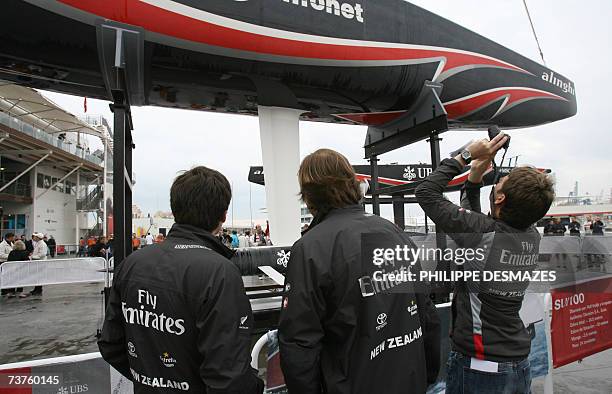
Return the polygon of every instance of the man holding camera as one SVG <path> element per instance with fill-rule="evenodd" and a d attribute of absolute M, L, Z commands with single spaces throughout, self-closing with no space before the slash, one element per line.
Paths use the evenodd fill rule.
<path fill-rule="evenodd" d="M 490 140 L 475 141 L 454 158 L 443 160 L 440 166 L 416 189 L 416 198 L 425 212 L 436 224 L 437 231 L 446 232 L 461 247 L 483 247 L 486 252 L 483 262 L 474 261 L 455 268 L 464 270 L 530 272 L 536 267 L 540 237 L 533 224 L 546 214 L 554 198 L 553 183 L 549 177 L 532 168 L 526 167 L 515 168 L 494 186 L 490 196 L 491 212 L 489 216 L 480 213 L 480 191 L 482 180 L 498 150 L 507 145 L 508 137 L 501 133 Z M 451 335 L 452 350 L 447 365 L 447 393 L 530 393 L 531 376 L 528 358 L 531 344 L 531 337 L 519 315 L 528 281 L 500 282 L 502 281 L 456 281 L 452 306 Z M 463 172 L 467 164 L 471 164 L 471 171 L 462 191 L 461 207 L 445 199 L 443 192 L 450 180 Z"/>

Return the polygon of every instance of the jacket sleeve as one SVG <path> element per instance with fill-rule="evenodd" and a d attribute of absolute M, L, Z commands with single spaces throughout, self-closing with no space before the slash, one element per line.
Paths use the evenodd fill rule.
<path fill-rule="evenodd" d="M 456 159 L 444 159 L 438 168 L 417 187 L 415 195 L 419 204 L 426 214 L 436 225 L 438 231 L 446 233 L 456 240 L 461 246 L 479 242 L 474 235 L 490 231 L 494 228 L 495 220 L 481 213 L 464 208 L 454 204 L 445 198 L 444 192 L 450 180 L 461 172 L 463 168 Z M 472 203 L 474 199 L 472 195 L 468 200 Z"/>
<path fill-rule="evenodd" d="M 302 244 L 299 240 L 292 248 L 285 284 L 285 291 L 279 325 L 279 341 L 281 366 L 290 394 L 321 393 L 320 355 L 324 331 L 321 323 L 326 310 L 324 293 L 326 285 L 322 276 L 311 259 L 306 258 Z"/>
<path fill-rule="evenodd" d="M 130 371 L 124 327 L 124 319 L 121 305 L 121 301 L 119 287 L 119 281 L 116 280 L 110 290 L 108 306 L 107 307 L 101 336 L 98 341 L 98 346 L 103 358 L 120 373 L 131 380 L 132 378 Z M 114 276 L 117 280 L 120 274 L 117 272 Z"/>
<path fill-rule="evenodd" d="M 465 182 L 463 187 L 461 191 L 461 198 L 460 203 L 462 208 L 469 210 L 473 212 L 482 213 L 481 207 L 480 196 L 480 191 L 483 183 L 473 183 L 468 180 Z"/>
<path fill-rule="evenodd" d="M 416 296 L 419 315 L 423 329 L 423 334 L 426 360 L 427 380 L 428 385 L 433 384 L 437 379 L 441 365 L 441 350 L 440 346 L 441 340 L 441 332 L 440 321 L 437 310 L 431 299 L 427 293 L 418 293 Z"/>
<path fill-rule="evenodd" d="M 0 244 L 0 261 L 7 261 L 9 255 L 12 248 L 7 244 L 5 244 L 4 242 Z"/>
<path fill-rule="evenodd" d="M 201 378 L 207 388 L 207 394 L 228 393 L 226 394 L 251 394 L 263 392 L 264 383 L 256 375 L 257 371 L 250 367 L 251 359 L 250 355 L 251 333 L 253 322 L 252 310 L 243 285 L 242 278 L 236 266 L 228 261 L 221 264 L 211 279 L 210 289 L 201 291 L 203 296 L 196 314 L 196 327 L 198 331 L 197 346 L 203 360 L 199 369 Z"/>

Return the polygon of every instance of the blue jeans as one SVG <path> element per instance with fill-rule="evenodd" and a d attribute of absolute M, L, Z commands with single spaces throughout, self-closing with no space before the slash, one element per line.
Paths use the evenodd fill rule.
<path fill-rule="evenodd" d="M 530 364 L 528 359 L 524 359 L 520 361 L 498 363 L 497 372 L 490 372 L 473 369 L 470 368 L 471 364 L 471 357 L 452 351 L 451 350 L 447 363 L 446 394 L 530 394 L 531 380 Z"/>

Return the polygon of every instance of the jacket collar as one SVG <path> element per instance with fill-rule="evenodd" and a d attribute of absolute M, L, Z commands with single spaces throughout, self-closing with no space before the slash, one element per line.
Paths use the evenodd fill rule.
<path fill-rule="evenodd" d="M 215 236 L 210 232 L 191 225 L 179 224 L 174 223 L 168 235 L 168 238 L 172 238 L 186 240 L 190 240 L 203 245 L 211 249 L 221 255 L 231 260 L 235 252 L 221 243 L 218 237 Z"/>
<path fill-rule="evenodd" d="M 302 233 L 302 236 L 309 231 L 328 218 L 340 215 L 351 213 L 360 213 L 364 212 L 364 208 L 362 204 L 355 204 L 339 208 L 334 208 L 330 210 L 324 210 L 317 213 L 313 219 L 307 230 Z"/>

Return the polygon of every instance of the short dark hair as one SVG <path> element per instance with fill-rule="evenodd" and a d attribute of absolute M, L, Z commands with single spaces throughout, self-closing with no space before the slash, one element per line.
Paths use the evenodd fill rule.
<path fill-rule="evenodd" d="M 310 211 L 314 214 L 321 211 L 358 204 L 362 197 L 361 190 L 353 168 L 344 155 L 329 149 L 319 149 L 304 158 L 299 169 L 298 177 L 302 199 Z"/>
<path fill-rule="evenodd" d="M 517 229 L 525 229 L 545 216 L 549 209 L 555 197 L 554 188 L 554 183 L 551 177 L 534 168 L 528 167 L 518 167 L 510 172 L 500 191 L 505 194 L 505 202 L 500 211 L 500 219 Z"/>
<path fill-rule="evenodd" d="M 10 232 L 8 233 L 6 233 L 4 237 L 6 239 L 10 238 L 15 236 L 15 234 Z"/>
<path fill-rule="evenodd" d="M 170 204 L 176 223 L 191 225 L 212 232 L 219 224 L 228 208 L 232 196 L 230 183 L 224 175 L 217 171 L 203 166 L 198 166 L 178 176 L 172 184 L 170 194 Z"/>

